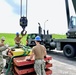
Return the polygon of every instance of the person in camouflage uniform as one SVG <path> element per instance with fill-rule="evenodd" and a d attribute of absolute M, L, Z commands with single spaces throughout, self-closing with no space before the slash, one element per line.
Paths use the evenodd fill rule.
<path fill-rule="evenodd" d="M 27 60 L 31 60 L 33 57 L 34 55 L 35 57 L 35 62 L 34 67 L 36 74 L 37 75 L 46 75 L 45 70 L 45 64 L 44 57 L 45 57 L 47 53 L 46 52 L 46 48 L 42 45 L 40 44 L 41 38 L 38 36 L 36 36 L 35 39 L 36 47 L 35 45 L 32 49 L 32 53 L 30 57 L 31 58 Z"/>
<path fill-rule="evenodd" d="M 2 51 L 5 51 L 8 47 L 8 45 L 4 45 L 5 37 L 2 37 L 0 43 L 0 75 L 1 75 L 3 68 L 3 64 L 4 66 L 3 62 L 3 58 Z"/>

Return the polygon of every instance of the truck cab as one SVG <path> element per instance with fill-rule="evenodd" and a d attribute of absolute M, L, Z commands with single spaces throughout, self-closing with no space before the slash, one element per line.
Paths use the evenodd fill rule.
<path fill-rule="evenodd" d="M 55 49 L 55 47 L 52 47 L 50 43 L 51 41 L 52 43 L 52 35 L 50 33 L 49 35 L 45 34 L 46 35 L 42 34 L 40 35 L 36 33 L 30 33 L 32 34 L 28 34 L 27 37 L 27 43 L 28 41 L 27 45 L 31 47 L 35 46 L 36 45 L 35 40 L 34 40 L 36 36 L 40 36 L 41 38 L 41 42 L 39 42 L 47 48 L 45 49 Z"/>
<path fill-rule="evenodd" d="M 67 38 L 76 38 L 76 17 L 72 16 L 71 16 L 69 24 L 69 29 L 67 33 L 66 34 Z"/>

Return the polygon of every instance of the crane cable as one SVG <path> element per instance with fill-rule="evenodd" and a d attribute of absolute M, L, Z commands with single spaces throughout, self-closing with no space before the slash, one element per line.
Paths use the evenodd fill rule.
<path fill-rule="evenodd" d="M 20 17 L 22 17 L 22 0 L 21 0 L 20 4 L 21 3 L 20 13 Z"/>
<path fill-rule="evenodd" d="M 20 25 L 22 27 L 23 30 L 21 32 L 22 35 L 25 35 L 27 33 L 27 31 L 25 31 L 25 29 L 27 25 L 27 21 L 29 21 L 27 20 L 27 0 L 26 0 L 26 17 L 24 15 L 22 15 L 23 13 L 22 11 L 24 10 L 22 9 L 22 0 L 21 0 L 21 2 L 20 2 Z M 25 34 L 24 31 L 25 31 Z M 24 33 L 24 34 L 23 34 Z"/>
<path fill-rule="evenodd" d="M 23 14 L 22 9 L 23 11 L 22 6 L 22 2 L 23 4 L 22 0 L 21 0 L 20 4 L 21 2 L 20 6 L 21 4 L 20 13 L 20 17 L 22 17 L 22 12 Z M 26 0 L 26 18 L 27 16 L 27 7 L 28 1 Z"/>

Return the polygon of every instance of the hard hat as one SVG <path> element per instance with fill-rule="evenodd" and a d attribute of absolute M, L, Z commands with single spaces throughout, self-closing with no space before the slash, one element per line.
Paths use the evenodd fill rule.
<path fill-rule="evenodd" d="M 16 35 L 19 35 L 19 32 L 17 32 Z"/>
<path fill-rule="evenodd" d="M 5 39 L 4 35 L 2 38 L 1 36 L 1 40 L 5 40 Z"/>
<path fill-rule="evenodd" d="M 36 36 L 35 39 L 35 41 L 41 41 L 41 37 L 40 36 Z"/>

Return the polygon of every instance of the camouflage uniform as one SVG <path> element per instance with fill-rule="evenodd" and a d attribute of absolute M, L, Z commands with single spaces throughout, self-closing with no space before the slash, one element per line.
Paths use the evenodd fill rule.
<path fill-rule="evenodd" d="M 1 75 L 1 73 L 3 69 L 3 64 L 4 66 L 3 62 L 3 58 L 2 51 L 6 50 L 8 48 L 6 46 L 2 46 L 1 48 L 0 46 L 0 75 Z"/>
<path fill-rule="evenodd" d="M 0 75 L 1 75 L 1 74 L 3 67 L 3 57 L 4 56 L 0 55 Z"/>
<path fill-rule="evenodd" d="M 41 60 L 35 60 L 34 68 L 37 75 L 46 75 L 45 70 L 45 63 L 43 59 Z"/>

